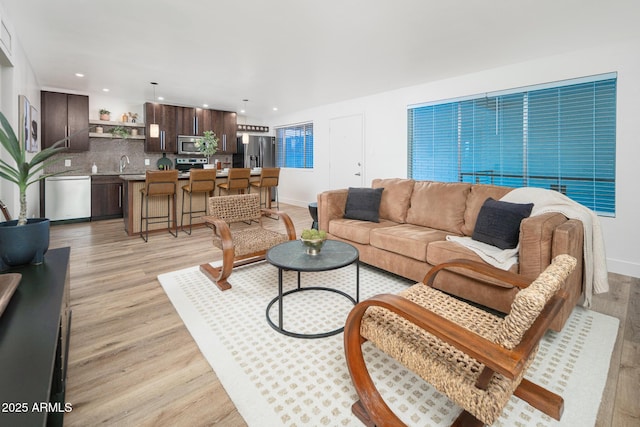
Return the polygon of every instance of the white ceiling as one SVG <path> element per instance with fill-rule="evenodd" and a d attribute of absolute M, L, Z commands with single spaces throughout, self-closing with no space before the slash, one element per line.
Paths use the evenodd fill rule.
<path fill-rule="evenodd" d="M 198 106 L 206 102 L 212 108 L 239 111 L 247 98 L 247 115 L 268 119 L 275 105 L 283 113 L 408 86 L 591 46 L 637 35 L 640 1 L 634 0 L 218 0 L 0 0 L 17 37 L 34 69 L 41 87 L 97 94 L 107 87 L 110 95 L 135 104 L 151 100 L 153 96 L 152 81 L 158 82 L 157 95 L 163 95 L 165 103 Z M 77 72 L 85 73 L 85 78 L 74 77 Z"/>

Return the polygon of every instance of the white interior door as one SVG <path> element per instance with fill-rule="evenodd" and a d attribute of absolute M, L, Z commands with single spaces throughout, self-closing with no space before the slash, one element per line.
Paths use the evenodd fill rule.
<path fill-rule="evenodd" d="M 330 150 L 331 154 L 330 163 L 330 184 L 332 189 L 363 186 L 363 146 L 364 142 L 363 133 L 363 118 L 362 114 L 347 116 L 330 119 Z"/>

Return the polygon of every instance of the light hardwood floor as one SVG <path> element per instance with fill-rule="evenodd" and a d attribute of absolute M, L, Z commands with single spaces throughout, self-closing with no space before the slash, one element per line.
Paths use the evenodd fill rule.
<path fill-rule="evenodd" d="M 191 237 L 181 232 L 177 239 L 164 232 L 151 235 L 148 244 L 138 237 L 126 237 L 121 219 L 100 222 L 57 225 L 51 228 L 51 248 L 71 246 L 71 306 L 73 311 L 66 401 L 72 404 L 73 410 L 64 416 L 66 426 L 114 425 L 121 426 L 196 426 L 200 425 L 241 426 L 245 424 L 166 296 L 156 278 L 159 274 L 220 259 L 222 253 L 211 245 L 211 230 L 204 228 L 195 229 Z M 611 274 L 612 292 L 594 297 L 594 310 L 620 318 L 621 322 L 607 383 L 597 421 L 598 426 L 636 426 L 640 424 L 640 404 L 637 396 L 640 383 L 640 279 Z M 312 224 L 307 208 L 281 205 L 293 218 L 298 233 Z M 264 220 L 271 227 L 279 227 L 277 221 Z"/>

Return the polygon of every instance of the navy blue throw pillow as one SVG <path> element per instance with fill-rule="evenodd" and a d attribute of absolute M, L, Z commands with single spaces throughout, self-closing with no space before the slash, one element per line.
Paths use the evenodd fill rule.
<path fill-rule="evenodd" d="M 348 192 L 344 218 L 361 220 L 375 222 L 379 222 L 379 209 L 383 188 L 357 188 L 349 187 Z"/>
<path fill-rule="evenodd" d="M 521 204 L 499 201 L 488 198 L 482 206 L 478 215 L 474 231 L 472 235 L 472 239 L 495 246 L 502 249 L 511 249 L 517 247 L 519 240 L 519 230 L 521 221 L 530 216 L 533 207 L 533 203 L 525 204 Z"/>

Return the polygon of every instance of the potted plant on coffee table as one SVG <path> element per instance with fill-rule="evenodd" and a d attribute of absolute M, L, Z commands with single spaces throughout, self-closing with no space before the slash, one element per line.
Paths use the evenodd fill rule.
<path fill-rule="evenodd" d="M 0 223 L 0 270 L 13 266 L 31 263 L 37 264 L 42 262 L 49 245 L 49 220 L 45 218 L 27 218 L 27 207 L 26 190 L 30 185 L 48 177 L 62 173 L 42 174 L 45 167 L 58 160 L 52 156 L 67 148 L 63 145 L 68 138 L 58 141 L 50 147 L 42 150 L 34 155 L 31 160 L 27 160 L 25 145 L 20 142 L 4 114 L 0 111 L 0 143 L 12 159 L 15 165 L 6 162 L 0 158 L 0 177 L 17 185 L 19 190 L 20 208 L 18 219 Z"/>

